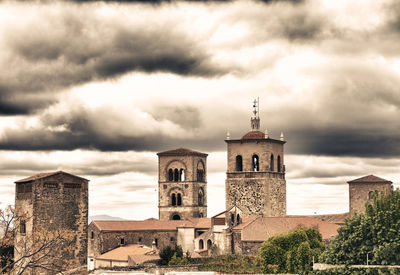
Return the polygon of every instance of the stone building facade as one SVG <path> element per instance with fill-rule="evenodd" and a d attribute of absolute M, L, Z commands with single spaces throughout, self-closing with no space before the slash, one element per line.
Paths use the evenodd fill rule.
<path fill-rule="evenodd" d="M 243 217 L 260 216 L 282 216 L 286 215 L 286 187 L 284 157 L 284 146 L 285 142 L 282 135 L 280 140 L 272 139 L 266 134 L 259 131 L 260 119 L 254 116 L 251 120 L 252 131 L 246 134 L 240 139 L 233 140 L 228 137 L 225 141 L 227 144 L 227 162 L 226 195 L 226 209 L 236 206 L 240 208 L 243 212 Z"/>
<path fill-rule="evenodd" d="M 178 220 L 185 219 L 207 217 L 207 154 L 192 150 L 183 148 L 177 149 L 158 153 L 159 163 L 159 180 L 158 184 L 159 198 L 158 203 L 160 220 Z"/>
<path fill-rule="evenodd" d="M 352 215 L 357 212 L 357 213 L 361 213 L 365 212 L 365 204 L 368 202 L 372 203 L 373 201 L 375 191 L 382 193 L 387 195 L 390 191 L 392 187 L 392 182 L 378 177 L 373 175 L 369 175 L 354 180 L 348 181 L 349 187 L 349 205 L 350 215 Z"/>
<path fill-rule="evenodd" d="M 52 254 L 59 256 L 57 257 L 52 257 L 52 263 L 46 262 L 46 265 L 62 266 L 63 269 L 70 269 L 81 266 L 86 264 L 87 258 L 87 235 L 88 213 L 88 180 L 62 171 L 38 174 L 15 182 L 15 206 L 16 224 L 15 249 L 14 258 L 16 260 L 29 253 L 37 242 L 47 243 L 52 237 L 60 234 L 68 240 L 65 246 L 58 244 L 57 247 L 52 247 Z M 45 272 L 42 268 L 35 270 L 28 270 L 23 274 L 54 274 L 54 270 Z M 35 259 L 41 256 L 40 253 L 32 257 Z"/>

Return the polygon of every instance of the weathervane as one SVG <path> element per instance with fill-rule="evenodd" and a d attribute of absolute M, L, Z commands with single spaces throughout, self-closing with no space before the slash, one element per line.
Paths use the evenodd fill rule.
<path fill-rule="evenodd" d="M 251 118 L 251 127 L 252 131 L 258 131 L 260 128 L 259 108 L 259 97 L 256 98 L 258 99 L 254 99 L 253 104 L 253 111 L 254 117 Z"/>
<path fill-rule="evenodd" d="M 256 98 L 258 99 L 254 99 L 253 106 L 253 113 L 256 118 L 258 113 L 259 115 L 259 97 Z"/>

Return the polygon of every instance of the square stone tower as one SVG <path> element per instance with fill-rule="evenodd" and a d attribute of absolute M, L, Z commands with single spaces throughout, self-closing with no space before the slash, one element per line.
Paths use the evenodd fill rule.
<path fill-rule="evenodd" d="M 392 187 L 392 182 L 373 175 L 369 175 L 354 180 L 348 181 L 349 187 L 349 203 L 350 213 L 352 216 L 355 212 L 360 213 L 365 213 L 365 204 L 368 202 L 372 203 L 375 191 L 382 192 L 387 195 L 390 191 Z"/>
<path fill-rule="evenodd" d="M 24 256 L 29 255 L 30 251 L 37 251 L 36 245 L 43 245 L 49 243 L 60 235 L 68 240 L 63 247 L 62 242 L 53 242 L 58 244 L 50 247 L 50 250 L 43 249 L 48 256 L 42 265 L 50 269 L 46 271 L 47 270 L 41 268 L 33 269 L 29 269 L 23 274 L 55 274 L 55 271 L 51 269 L 61 267 L 62 270 L 69 270 L 86 264 L 87 258 L 87 237 L 88 215 L 88 180 L 62 171 L 42 173 L 23 179 L 16 181 L 15 200 L 15 223 L 16 229 L 14 259 L 17 260 Z M 33 256 L 29 260 L 21 261 L 21 265 L 26 265 L 30 260 L 34 261 L 43 256 L 41 252 Z"/>
<path fill-rule="evenodd" d="M 254 101 L 254 117 L 251 118 L 251 124 L 252 130 L 246 134 L 240 139 L 231 140 L 229 135 L 225 141 L 227 144 L 227 167 L 226 190 L 226 209 L 236 206 L 242 210 L 243 217 L 266 216 L 286 216 L 286 187 L 284 157 L 284 146 L 285 142 L 282 133 L 280 140 L 272 139 L 266 134 L 259 131 L 260 124 L 260 120 L 257 114 L 258 101 Z"/>
<path fill-rule="evenodd" d="M 203 217 L 207 217 L 207 165 L 206 167 L 207 154 L 184 148 L 172 150 L 158 153 L 159 161 L 159 220 L 176 220 Z"/>

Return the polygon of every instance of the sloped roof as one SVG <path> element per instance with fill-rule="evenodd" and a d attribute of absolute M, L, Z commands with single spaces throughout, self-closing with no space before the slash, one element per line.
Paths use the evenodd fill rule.
<path fill-rule="evenodd" d="M 346 183 L 389 183 L 391 184 L 392 182 L 376 176 L 374 175 L 369 175 L 367 176 L 366 176 L 349 181 Z"/>
<path fill-rule="evenodd" d="M 185 156 L 189 155 L 200 156 L 204 156 L 202 157 L 208 156 L 208 154 L 193 150 L 185 148 L 177 148 L 179 149 L 170 150 L 162 152 L 157 153 L 158 156 Z"/>
<path fill-rule="evenodd" d="M 105 220 L 96 220 L 92 222 L 99 230 L 104 231 L 132 231 L 155 230 L 175 230 L 179 227 L 209 228 L 211 227 L 211 218 L 194 218 L 189 220 L 165 220 L 167 221 L 153 220 L 136 221 L 128 220 L 119 221 Z"/>
<path fill-rule="evenodd" d="M 70 176 L 88 181 L 87 179 L 62 171 L 53 171 L 55 172 L 51 172 L 39 173 L 34 175 L 14 182 L 16 183 L 20 183 L 32 181 L 48 177 L 59 174 L 65 174 Z"/>
<path fill-rule="evenodd" d="M 348 212 L 344 213 L 336 214 L 330 214 L 312 215 L 308 216 L 319 219 L 321 219 L 320 220 L 329 222 L 342 225 L 345 223 L 345 219 L 350 217 L 350 213 Z"/>
<path fill-rule="evenodd" d="M 152 248 L 141 245 L 135 244 L 131 244 L 116 248 L 112 250 L 102 254 L 96 257 L 96 260 L 107 260 L 124 261 L 128 261 L 129 256 L 136 264 L 141 263 L 150 260 L 155 259 L 159 259 L 158 255 Z"/>
<path fill-rule="evenodd" d="M 308 228 L 311 227 L 317 227 L 322 236 L 323 239 L 329 239 L 336 235 L 337 235 L 337 231 L 340 226 L 336 224 L 320 220 L 320 219 L 304 216 L 287 216 L 283 217 L 269 217 L 257 218 L 250 222 L 246 224 L 242 224 L 234 228 L 235 230 L 239 229 L 243 230 L 241 235 L 242 241 L 264 241 L 274 236 L 282 234 L 286 234 L 300 226 Z"/>
<path fill-rule="evenodd" d="M 251 131 L 247 133 L 241 138 L 244 139 L 265 139 L 265 134 L 263 132 L 259 131 Z"/>

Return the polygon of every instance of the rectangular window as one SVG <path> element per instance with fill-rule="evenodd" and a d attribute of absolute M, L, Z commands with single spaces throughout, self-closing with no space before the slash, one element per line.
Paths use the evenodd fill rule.
<path fill-rule="evenodd" d="M 45 188 L 57 188 L 58 186 L 56 182 L 45 182 L 44 185 Z"/>
<path fill-rule="evenodd" d="M 125 241 L 124 238 L 121 238 L 120 241 L 120 245 L 125 245 Z"/>
<path fill-rule="evenodd" d="M 20 221 L 20 233 L 23 235 L 27 234 L 26 233 L 26 222 L 24 221 Z"/>
<path fill-rule="evenodd" d="M 94 232 L 92 230 L 91 235 L 91 239 L 94 239 Z"/>
<path fill-rule="evenodd" d="M 81 184 L 77 183 L 64 183 L 64 187 L 67 188 L 73 188 L 78 189 L 76 188 L 81 188 Z"/>

